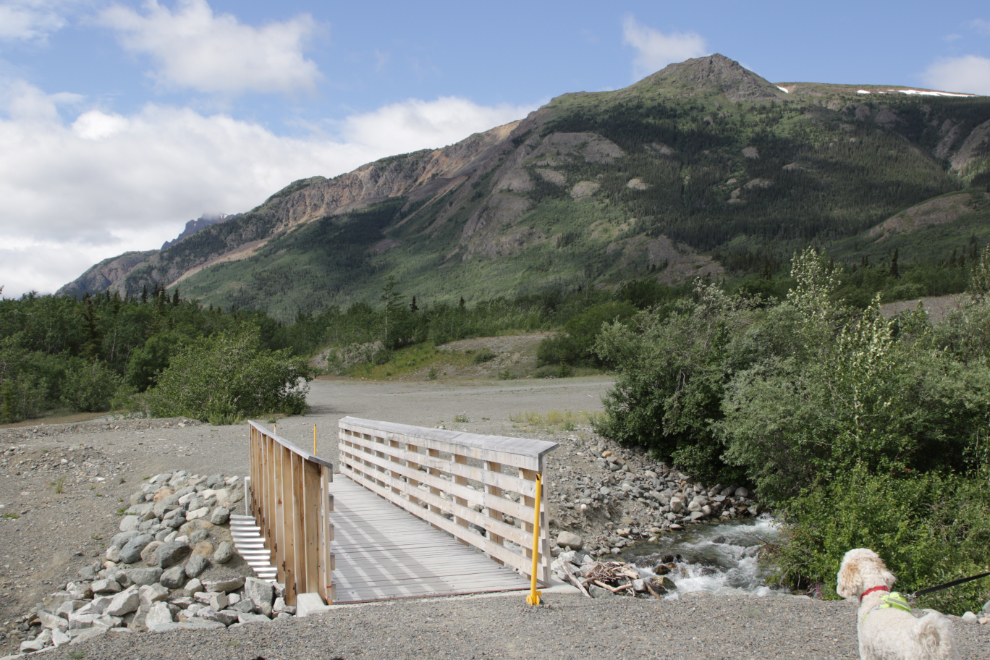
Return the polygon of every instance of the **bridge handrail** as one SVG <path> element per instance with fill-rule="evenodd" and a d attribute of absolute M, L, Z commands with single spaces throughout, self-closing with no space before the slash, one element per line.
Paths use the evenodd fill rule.
<path fill-rule="evenodd" d="M 277 569 L 277 579 L 285 584 L 285 600 L 287 605 L 294 605 L 297 594 L 315 592 L 327 603 L 333 603 L 334 587 L 331 577 L 334 561 L 331 546 L 334 531 L 330 518 L 333 508 L 333 498 L 329 491 L 333 470 L 332 463 L 307 452 L 255 422 L 249 420 L 250 482 L 249 506 L 260 529 L 265 547 L 270 553 L 270 561 Z"/>
<path fill-rule="evenodd" d="M 557 443 L 501 436 L 481 435 L 349 417 L 340 419 L 338 448 L 341 473 L 384 498 L 454 536 L 463 543 L 477 547 L 494 559 L 529 576 L 532 572 L 533 524 L 537 474 L 543 475 L 545 455 L 557 447 Z M 549 583 L 550 565 L 546 501 L 543 497 L 539 531 L 538 580 Z M 503 473 L 502 466 L 516 467 L 517 475 Z M 484 536 L 469 528 L 474 525 L 486 531 Z M 517 494 L 518 498 L 505 497 L 507 492 Z M 471 486 L 469 482 L 480 484 L 481 490 Z"/>

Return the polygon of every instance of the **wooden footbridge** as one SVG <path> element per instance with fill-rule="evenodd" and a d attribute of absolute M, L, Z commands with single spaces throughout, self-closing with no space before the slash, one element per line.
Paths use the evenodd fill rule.
<path fill-rule="evenodd" d="M 336 480 L 332 465 L 253 422 L 249 422 L 251 459 L 248 504 L 255 541 L 248 541 L 235 530 L 235 543 L 239 538 L 258 574 L 285 583 L 287 604 L 294 604 L 297 594 L 316 592 L 324 602 L 337 604 L 420 597 L 529 589 L 534 567 L 538 581 L 547 584 L 550 578 L 545 502 L 540 503 L 539 527 L 534 527 L 537 488 L 542 481 L 545 455 L 558 446 L 554 443 L 507 437 L 479 435 L 346 417 L 339 421 L 338 451 L 340 464 Z"/>

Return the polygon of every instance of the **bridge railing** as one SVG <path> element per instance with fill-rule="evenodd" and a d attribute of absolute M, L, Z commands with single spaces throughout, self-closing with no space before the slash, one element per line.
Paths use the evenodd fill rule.
<path fill-rule="evenodd" d="M 556 443 L 499 436 L 488 436 L 346 417 L 340 420 L 338 449 L 341 473 L 393 503 L 454 536 L 463 543 L 477 547 L 493 559 L 528 576 L 532 575 L 533 529 L 537 474 L 542 477 L 545 455 L 557 447 Z M 546 584 L 550 578 L 550 563 L 545 496 L 541 501 L 537 578 Z"/>
<path fill-rule="evenodd" d="M 334 590 L 331 574 L 335 563 L 331 549 L 334 529 L 329 517 L 333 510 L 333 500 L 329 490 L 333 470 L 331 463 L 309 453 L 254 422 L 249 421 L 250 467 L 250 510 L 260 528 L 265 547 L 270 551 L 271 562 L 277 569 L 278 582 L 285 583 L 285 603 L 294 606 L 297 594 L 316 592 L 326 603 L 333 603 Z"/>

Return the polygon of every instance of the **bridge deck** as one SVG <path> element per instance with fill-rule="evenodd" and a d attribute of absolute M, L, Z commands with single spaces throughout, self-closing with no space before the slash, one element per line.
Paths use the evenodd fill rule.
<path fill-rule="evenodd" d="M 342 475 L 336 474 L 329 486 L 334 498 L 335 510 L 333 514 L 335 567 L 333 578 L 336 589 L 336 603 L 349 603 L 401 598 L 436 596 L 529 589 L 528 578 L 501 566 L 481 552 L 463 544 Z"/>

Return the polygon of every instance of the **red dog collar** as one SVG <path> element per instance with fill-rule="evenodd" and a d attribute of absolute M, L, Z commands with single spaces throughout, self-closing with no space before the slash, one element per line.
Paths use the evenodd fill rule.
<path fill-rule="evenodd" d="M 860 596 L 859 601 L 862 602 L 863 598 L 867 595 L 873 592 L 878 591 L 882 591 L 889 592 L 889 588 L 886 586 L 878 586 L 867 590 Z"/>

